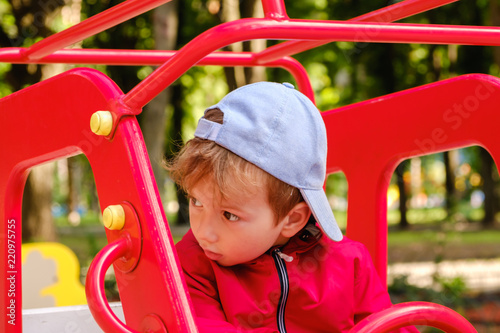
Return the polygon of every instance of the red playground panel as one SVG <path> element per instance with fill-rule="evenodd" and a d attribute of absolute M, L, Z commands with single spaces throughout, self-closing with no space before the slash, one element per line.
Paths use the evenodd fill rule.
<path fill-rule="evenodd" d="M 0 235 L 0 259 L 3 268 L 0 274 L 1 306 L 0 332 L 22 332 L 21 235 L 21 215 L 22 193 L 29 169 L 43 163 L 84 153 L 92 168 L 105 221 L 108 244 L 95 258 L 87 276 L 86 289 L 89 308 L 100 327 L 107 332 L 197 332 L 190 301 L 154 179 L 141 132 L 136 119 L 142 107 L 194 65 L 249 66 L 281 67 L 293 74 L 299 89 L 314 101 L 313 91 L 306 71 L 291 55 L 332 41 L 500 45 L 500 27 L 447 26 L 388 23 L 449 3 L 454 0 L 407 0 L 347 21 L 314 21 L 288 18 L 283 0 L 262 0 L 265 17 L 239 20 L 222 24 L 205 32 L 177 51 L 62 49 L 79 41 L 162 4 L 169 0 L 129 0 L 26 48 L 0 48 L 0 63 L 72 63 L 161 66 L 125 95 L 106 75 L 93 69 L 74 69 L 0 99 L 0 208 L 3 231 Z M 323 113 L 329 140 L 328 173 L 343 171 L 349 183 L 347 236 L 368 246 L 382 281 L 386 279 L 387 255 L 387 188 L 397 163 L 407 158 L 476 144 L 486 148 L 496 161 L 500 161 L 500 145 L 495 138 L 495 125 L 500 122 L 500 115 L 495 108 L 500 102 L 500 79 L 488 75 L 472 74 L 427 85 L 328 111 Z M 416 302 L 401 304 L 367 318 L 354 327 L 351 332 L 382 332 L 410 324 L 425 324 L 450 332 L 477 332 L 469 322 L 453 310 L 435 304 Z M 112 312 L 104 294 L 104 273 L 113 264 L 125 318 L 124 323 Z M 250 39 L 270 39 L 289 40 L 258 53 L 214 52 L 228 44 Z"/>
<path fill-rule="evenodd" d="M 86 154 L 93 171 L 101 206 L 122 205 L 126 207 L 125 226 L 121 231 L 106 230 L 110 249 L 99 254 L 100 261 L 94 261 L 93 278 L 86 286 L 90 309 L 98 309 L 95 314 L 96 321 L 107 331 L 116 333 L 119 322 L 109 309 L 104 296 L 104 280 L 98 278 L 100 271 L 104 274 L 111 263 L 106 258 L 118 254 L 114 268 L 128 325 L 137 329 L 144 327 L 163 327 L 162 320 L 169 323 L 169 330 L 181 332 L 194 330 L 194 325 L 168 228 L 163 212 L 140 129 L 134 116 L 123 117 L 111 137 L 98 136 L 92 132 L 89 125 L 93 113 L 100 110 L 109 110 L 115 113 L 130 112 L 118 103 L 123 94 L 111 80 L 98 71 L 86 69 L 76 69 L 30 87 L 0 100 L 2 130 L 7 136 L 16 139 L 1 148 L 1 201 L 5 220 L 4 231 L 6 244 L 1 247 L 2 258 L 9 258 L 4 267 L 1 287 L 5 290 L 2 308 L 14 316 L 2 315 L 2 331 L 7 332 L 21 331 L 21 202 L 23 187 L 29 168 L 48 161 L 81 153 Z M 12 312 L 8 309 L 11 304 L 15 306 Z M 11 286 L 11 276 L 16 286 Z M 22 122 L 23 126 L 11 126 Z"/>
<path fill-rule="evenodd" d="M 323 113 L 327 131 L 330 154 L 327 163 L 327 173 L 341 170 L 345 173 L 349 186 L 347 236 L 360 241 L 368 247 L 380 276 L 385 282 L 387 261 L 387 189 L 392 175 L 399 162 L 410 157 L 429 154 L 472 145 L 478 145 L 487 149 L 495 161 L 500 161 L 500 145 L 495 135 L 496 120 L 500 118 L 497 106 L 500 101 L 500 80 L 495 77 L 479 74 L 470 74 L 434 83 L 343 107 Z"/>

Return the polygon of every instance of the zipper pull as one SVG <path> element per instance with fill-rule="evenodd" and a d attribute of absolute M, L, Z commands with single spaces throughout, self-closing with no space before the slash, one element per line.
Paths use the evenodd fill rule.
<path fill-rule="evenodd" d="M 275 252 L 276 253 L 278 254 L 280 258 L 287 262 L 291 262 L 295 259 L 293 257 L 286 254 L 280 251 L 280 249 L 276 249 Z"/>

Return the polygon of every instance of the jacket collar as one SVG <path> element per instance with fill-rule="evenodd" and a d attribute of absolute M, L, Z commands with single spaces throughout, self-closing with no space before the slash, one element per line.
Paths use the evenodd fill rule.
<path fill-rule="evenodd" d="M 272 255 L 275 250 L 278 249 L 287 255 L 292 256 L 299 253 L 303 253 L 309 250 L 318 244 L 323 235 L 322 231 L 317 225 L 314 220 L 310 220 L 305 227 L 289 240 L 286 244 L 279 246 L 274 246 L 260 256 L 252 260 L 238 265 L 253 265 L 257 264 L 262 261 L 264 256 Z"/>
<path fill-rule="evenodd" d="M 297 253 L 301 253 L 305 252 L 316 245 L 319 241 L 323 235 L 322 230 L 313 222 L 309 222 L 305 227 L 294 236 L 284 245 L 278 248 L 283 252 L 287 254 Z M 270 249 L 270 253 L 275 247 Z"/>

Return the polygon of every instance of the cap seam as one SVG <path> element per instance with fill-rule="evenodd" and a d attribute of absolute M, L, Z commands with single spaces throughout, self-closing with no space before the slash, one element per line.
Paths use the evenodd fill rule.
<path fill-rule="evenodd" d="M 281 117 L 284 112 L 286 103 L 287 103 L 287 98 L 283 98 L 283 100 L 278 108 L 279 111 L 273 119 L 272 133 L 270 134 L 269 138 L 266 142 L 266 144 L 262 146 L 257 155 L 257 159 L 260 164 L 264 151 L 266 151 L 269 146 L 271 141 L 273 140 L 276 135 L 277 130 L 281 122 Z"/>

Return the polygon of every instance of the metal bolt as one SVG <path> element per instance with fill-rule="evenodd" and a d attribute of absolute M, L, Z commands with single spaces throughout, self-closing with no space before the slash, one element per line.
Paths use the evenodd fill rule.
<path fill-rule="evenodd" d="M 125 213 L 124 208 L 120 205 L 109 205 L 103 212 L 103 222 L 105 227 L 110 230 L 119 230 L 123 229 L 125 222 Z"/>
<path fill-rule="evenodd" d="M 110 135 L 113 125 L 113 118 L 111 112 L 107 111 L 97 111 L 91 116 L 90 125 L 92 132 L 98 135 L 105 136 Z"/>

